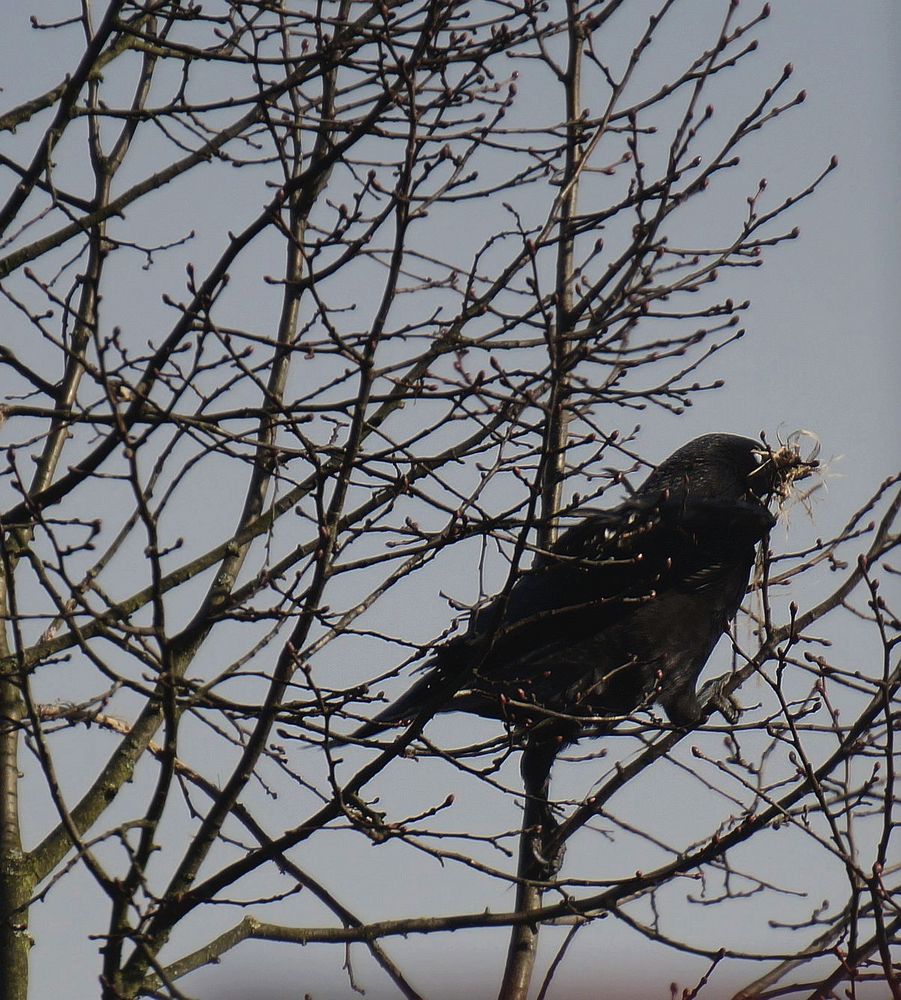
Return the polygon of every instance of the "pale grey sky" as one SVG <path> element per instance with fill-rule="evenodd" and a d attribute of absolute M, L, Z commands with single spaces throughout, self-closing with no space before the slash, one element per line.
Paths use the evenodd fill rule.
<path fill-rule="evenodd" d="M 774 533 L 774 545 L 797 549 L 839 528 L 885 477 L 901 465 L 898 390 L 901 359 L 898 318 L 901 314 L 901 198 L 901 90 L 897 54 L 901 33 L 901 8 L 889 0 L 774 0 L 774 14 L 760 31 L 761 48 L 745 74 L 723 79 L 719 99 L 727 116 L 790 61 L 795 67 L 794 84 L 808 92 L 804 106 L 767 127 L 744 161 L 742 179 L 767 177 L 771 204 L 809 183 L 834 153 L 840 164 L 812 198 L 795 208 L 787 220 L 801 229 L 801 239 L 771 250 L 763 267 L 729 276 L 738 297 L 751 297 L 747 340 L 727 350 L 713 374 L 727 379 L 722 391 L 705 394 L 680 418 L 652 410 L 634 418 L 645 427 L 645 453 L 658 460 L 694 436 L 714 430 L 752 435 L 808 429 L 818 435 L 832 467 L 811 519 L 797 511 L 788 534 Z M 359 837 L 341 834 L 312 842 L 313 866 L 334 876 L 336 892 L 351 901 L 356 885 L 372 884 L 369 918 L 429 911 L 443 913 L 512 906 L 512 894 L 493 887 L 491 898 L 479 899 L 485 883 L 462 868 L 449 873 L 393 844 L 360 847 Z M 600 995 L 620 998 L 667 997 L 669 981 L 691 985 L 704 961 L 668 957 L 662 967 L 652 947 L 632 951 L 636 938 L 609 918 L 583 932 L 551 995 L 572 1000 Z M 89 877 L 76 869 L 69 882 L 33 910 L 33 1000 L 64 996 L 78 1000 L 96 995 L 96 942 L 86 941 L 81 925 L 95 923 Z M 341 972 L 342 949 L 311 948 L 298 955 L 278 946 L 258 946 L 228 958 L 232 993 L 221 991 L 216 973 L 202 973 L 184 984 L 190 996 L 284 1000 L 309 993 L 318 1000 L 343 1000 L 354 995 Z M 388 949 L 433 1000 L 489 996 L 506 946 L 506 930 L 389 941 Z M 59 0 L 7 10 L 0 48 L 0 101 L 7 107 L 59 80 L 70 65 L 66 46 L 54 33 L 30 31 L 27 15 L 62 16 L 71 5 Z M 448 613 L 438 590 L 465 592 L 474 581 L 435 579 L 422 607 L 397 602 L 391 627 L 436 635 Z M 406 813 L 434 802 L 445 773 L 430 763 L 404 764 L 400 790 L 389 774 L 377 785 L 385 800 L 402 793 Z M 655 792 L 654 809 L 687 838 L 707 818 L 685 799 L 687 784 L 669 773 Z M 472 782 L 458 790 L 459 823 L 477 828 L 497 800 Z M 719 0 L 684 0 L 675 19 L 687 39 L 707 30 Z M 789 879 L 806 863 L 801 839 L 785 836 L 774 848 L 773 871 Z M 368 1000 L 388 1000 L 397 993 L 355 948 Z M 558 780 L 574 794 L 584 794 L 597 769 L 572 764 Z M 73 766 L 84 768 L 104 758 L 106 745 L 89 750 L 72 739 Z M 453 742 L 459 729 L 481 724 L 445 717 L 429 730 Z M 597 840 L 573 847 L 569 862 L 584 869 Z M 691 918 L 717 929 L 717 908 L 694 908 Z M 760 927 L 735 936 L 745 946 L 766 933 L 765 915 L 758 914 Z M 198 943 L 206 938 L 215 919 L 206 914 L 191 930 Z M 277 890 L 264 876 L 252 887 L 235 887 L 246 896 Z M 547 930 L 542 954 L 547 962 L 563 932 Z M 48 813 L 25 815 L 26 830 L 36 835 Z M 711 664 L 711 673 L 721 673 L 729 657 L 722 646 Z M 809 899 L 785 905 L 797 917 L 811 907 Z M 121 311 L 134 310 L 132 290 L 123 290 Z M 189 222 L 213 233 L 221 218 Z M 260 191 L 247 191 L 248 205 L 257 206 Z M 184 280 L 181 266 L 173 268 L 173 286 Z M 217 249 L 202 242 L 188 256 Z M 315 922 L 316 907 L 308 907 L 304 919 Z M 0 184 L 10 185 L 10 173 L 0 170 Z M 697 224 L 716 226 L 713 216 Z M 251 291 L 245 309 L 255 308 Z"/>

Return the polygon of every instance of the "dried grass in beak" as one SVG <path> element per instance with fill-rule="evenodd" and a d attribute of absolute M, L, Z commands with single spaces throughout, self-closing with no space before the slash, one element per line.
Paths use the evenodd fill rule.
<path fill-rule="evenodd" d="M 791 433 L 775 450 L 764 446 L 760 452 L 761 464 L 751 477 L 759 476 L 766 482 L 768 496 L 777 498 L 779 514 L 786 513 L 789 508 L 799 503 L 803 504 L 810 511 L 806 501 L 822 484 L 822 466 L 818 459 L 821 448 L 819 439 L 812 431 L 798 430 Z M 815 475 L 817 480 L 808 488 L 800 489 L 796 484 Z"/>

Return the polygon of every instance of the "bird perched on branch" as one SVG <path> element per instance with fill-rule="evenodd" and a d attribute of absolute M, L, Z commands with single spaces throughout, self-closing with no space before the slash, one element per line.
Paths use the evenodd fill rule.
<path fill-rule="evenodd" d="M 790 446 L 773 452 L 758 441 L 728 434 L 709 434 L 689 442 L 658 466 L 629 500 L 610 510 L 594 513 L 562 533 L 549 551 L 541 552 L 508 592 L 473 614 L 467 633 L 439 647 L 424 668 L 427 673 L 394 703 L 352 735 L 351 740 L 367 739 L 425 712 L 464 711 L 539 729 L 563 743 L 657 702 L 675 725 L 688 726 L 699 722 L 704 713 L 695 690 L 697 678 L 746 593 L 758 545 L 776 520 L 767 506 L 774 498 L 786 496 L 791 482 L 808 474 L 815 462 L 804 462 Z"/>
<path fill-rule="evenodd" d="M 583 735 L 603 733 L 638 709 L 659 702 L 674 726 L 695 726 L 713 706 L 734 719 L 736 707 L 715 686 L 699 699 L 695 686 L 700 672 L 744 599 L 759 544 L 775 522 L 769 503 L 788 496 L 792 482 L 809 474 L 816 461 L 803 461 L 794 445 L 772 451 L 759 441 L 726 434 L 711 434 L 692 440 L 658 466 L 630 499 L 610 510 L 593 513 L 561 534 L 549 551 L 541 551 L 508 591 L 474 613 L 466 633 L 437 648 L 423 669 L 427 672 L 403 696 L 349 737 L 330 744 L 366 739 L 414 719 L 423 722 L 435 712 L 464 711 L 502 720 L 524 735 L 523 774 L 527 800 L 537 804 L 534 877 L 549 877 L 560 858 L 544 858 L 542 849 L 555 825 L 548 802 L 550 769 L 561 748 Z"/>

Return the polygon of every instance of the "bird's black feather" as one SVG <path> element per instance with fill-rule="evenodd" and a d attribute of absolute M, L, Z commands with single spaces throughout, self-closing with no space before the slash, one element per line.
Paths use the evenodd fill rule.
<path fill-rule="evenodd" d="M 436 648 L 423 677 L 398 700 L 353 736 L 364 739 L 427 711 L 464 711 L 526 725 L 552 717 L 558 743 L 591 728 L 602 728 L 597 716 L 622 716 L 657 700 L 676 725 L 697 722 L 701 711 L 695 692 L 697 677 L 745 595 L 758 544 L 775 521 L 766 504 L 778 483 L 778 469 L 758 441 L 719 433 L 691 441 L 656 468 L 632 498 L 614 509 L 593 513 L 561 534 L 551 550 L 540 553 L 507 593 L 473 614 L 467 633 Z"/>

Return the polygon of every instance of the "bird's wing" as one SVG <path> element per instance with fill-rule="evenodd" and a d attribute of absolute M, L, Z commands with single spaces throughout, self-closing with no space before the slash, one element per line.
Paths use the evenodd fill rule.
<path fill-rule="evenodd" d="M 483 649 L 471 680 L 460 685 L 469 691 L 454 706 L 496 715 L 498 693 L 515 698 L 520 689 L 541 701 L 571 702 L 587 697 L 603 677 L 609 690 L 611 675 L 637 656 L 641 661 L 641 672 L 652 672 L 655 658 L 666 658 L 669 639 L 645 634 L 655 622 L 689 648 L 697 632 L 698 658 L 705 659 L 726 621 L 734 616 L 747 584 L 756 544 L 773 524 L 773 516 L 761 504 L 707 499 L 674 501 L 660 497 L 638 499 L 613 510 L 596 514 L 563 533 L 552 551 L 543 555 L 519 580 L 507 600 L 495 602 L 475 621 L 471 643 Z M 684 637 L 684 615 L 702 619 Z M 629 699 L 627 678 L 622 678 L 623 695 L 614 700 L 624 705 Z"/>
<path fill-rule="evenodd" d="M 510 592 L 475 613 L 467 633 L 437 648 L 425 674 L 405 694 L 354 735 L 366 737 L 402 720 L 410 719 L 426 708 L 457 708 L 497 715 L 497 694 L 515 695 L 518 683 L 534 684 L 552 661 L 592 656 L 603 671 L 604 646 L 591 640 L 620 627 L 633 612 L 665 592 L 710 590 L 744 570 L 745 585 L 757 541 L 769 530 L 774 520 L 768 510 L 758 503 L 696 499 L 670 499 L 664 495 L 637 497 L 615 509 L 596 513 L 564 532 L 551 551 L 539 554 L 533 567 L 523 573 Z M 455 691 L 474 692 L 454 701 Z"/>
<path fill-rule="evenodd" d="M 534 567 L 521 576 L 506 602 L 496 602 L 476 622 L 477 627 L 502 625 L 507 628 L 533 618 L 537 629 L 541 619 L 558 611 L 583 612 L 591 618 L 595 629 L 620 616 L 623 602 L 651 599 L 664 589 L 695 589 L 715 584 L 720 573 L 732 573 L 736 563 L 752 560 L 754 547 L 775 522 L 770 512 L 759 503 L 702 499 L 674 500 L 663 497 L 638 498 L 609 511 L 597 513 L 562 533 L 552 551 L 539 556 Z"/>

